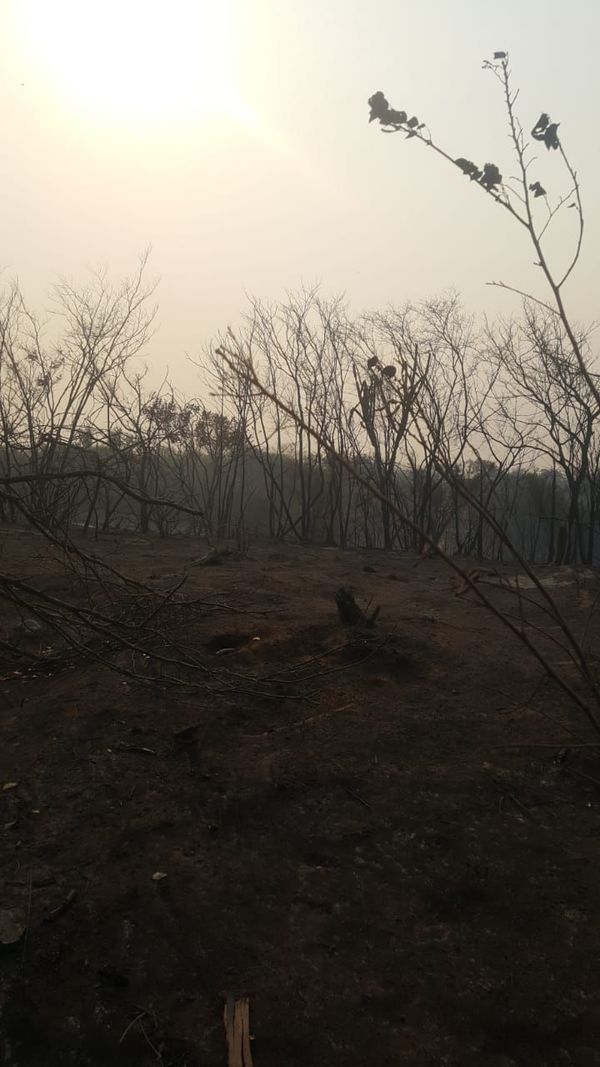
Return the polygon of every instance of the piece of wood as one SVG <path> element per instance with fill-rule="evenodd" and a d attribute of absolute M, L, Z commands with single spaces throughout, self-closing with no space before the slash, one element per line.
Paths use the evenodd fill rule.
<path fill-rule="evenodd" d="M 226 998 L 224 1012 L 224 1023 L 228 1048 L 228 1067 L 254 1067 L 251 1053 L 250 1041 L 249 1002 L 248 997 L 239 997 L 229 994 Z"/>
<path fill-rule="evenodd" d="M 336 603 L 339 616 L 342 622 L 347 625 L 354 626 L 373 627 L 381 609 L 378 605 L 369 617 L 357 604 L 351 590 L 345 587 L 341 587 L 335 594 Z"/>

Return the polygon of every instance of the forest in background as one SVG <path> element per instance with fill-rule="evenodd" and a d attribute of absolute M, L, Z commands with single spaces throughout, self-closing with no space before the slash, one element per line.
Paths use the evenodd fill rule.
<path fill-rule="evenodd" d="M 279 304 L 250 303 L 242 329 L 217 339 L 197 361 L 198 396 L 183 396 L 167 378 L 155 389 L 141 361 L 154 322 L 153 286 L 145 282 L 145 257 L 136 274 L 115 288 L 103 274 L 81 289 L 62 282 L 55 287 L 51 342 L 15 286 L 5 294 L 0 311 L 1 522 L 38 524 L 62 534 L 76 528 L 90 535 L 117 530 L 164 536 L 191 535 L 235 539 L 243 548 L 254 540 L 268 538 L 329 545 L 422 551 L 428 546 L 416 527 L 447 552 L 493 560 L 507 559 L 507 538 L 529 562 L 597 563 L 600 443 L 597 404 L 555 316 L 526 300 L 520 317 L 482 327 L 463 310 L 456 294 L 353 317 L 341 299 L 327 300 L 316 290 L 289 295 Z M 250 360 L 267 386 L 301 417 L 296 423 L 221 359 L 219 346 L 224 341 L 241 359 Z M 318 441 L 319 437 L 361 474 L 358 480 Z M 380 491 L 374 498 L 365 482 Z"/>

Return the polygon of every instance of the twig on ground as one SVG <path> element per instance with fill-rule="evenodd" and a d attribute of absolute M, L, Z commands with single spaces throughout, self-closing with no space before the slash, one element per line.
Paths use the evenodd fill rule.
<path fill-rule="evenodd" d="M 73 889 L 68 894 L 66 898 L 56 907 L 47 914 L 44 921 L 47 922 L 52 922 L 59 918 L 69 910 L 77 900 L 77 891 Z"/>
<path fill-rule="evenodd" d="M 121 1035 L 119 1039 L 119 1044 L 122 1044 L 125 1038 L 131 1029 L 141 1020 L 149 1013 L 145 1010 L 143 1010 L 133 1018 L 126 1027 Z"/>

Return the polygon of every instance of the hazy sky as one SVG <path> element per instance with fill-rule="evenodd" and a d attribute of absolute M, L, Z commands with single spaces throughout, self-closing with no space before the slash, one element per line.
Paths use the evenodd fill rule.
<path fill-rule="evenodd" d="M 237 322 L 248 292 L 270 300 L 302 285 L 321 281 L 325 294 L 345 292 L 354 308 L 417 300 L 455 286 L 473 310 L 511 310 L 512 298 L 484 287 L 485 280 L 501 278 L 518 286 L 542 285 L 530 248 L 506 214 L 424 146 L 368 125 L 367 97 L 381 88 L 394 106 L 416 113 L 451 155 L 496 162 L 505 175 L 513 172 L 499 86 L 480 64 L 497 49 L 509 49 L 524 125 L 529 130 L 543 109 L 552 115 L 581 178 L 587 226 L 584 256 L 567 298 L 576 315 L 588 320 L 599 316 L 600 154 L 598 131 L 600 0 L 505 0 L 500 4 L 463 0 L 128 0 L 0 0 L 0 129 L 2 133 L 0 260 L 5 279 L 17 276 L 32 305 L 42 310 L 48 287 L 58 274 L 84 281 L 86 266 L 107 265 L 113 278 L 130 271 L 143 248 L 152 245 L 150 274 L 159 276 L 159 331 L 148 352 L 155 372 L 167 362 L 176 380 L 192 382 L 184 353 L 196 353 L 218 329 Z M 559 155 L 541 148 L 539 175 L 550 194 L 562 189 Z M 560 253 L 575 222 L 572 211 L 556 241 Z"/>

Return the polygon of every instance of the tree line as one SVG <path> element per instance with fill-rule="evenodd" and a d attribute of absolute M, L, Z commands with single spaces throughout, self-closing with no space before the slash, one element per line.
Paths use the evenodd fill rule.
<path fill-rule="evenodd" d="M 291 295 L 275 305 L 252 300 L 239 329 L 215 340 L 197 361 L 198 396 L 183 396 L 167 378 L 155 388 L 140 361 L 151 334 L 155 310 L 143 260 L 136 274 L 115 288 L 102 274 L 80 289 L 63 282 L 55 287 L 53 313 L 44 330 L 15 286 L 6 291 L 0 310 L 0 522 L 36 522 L 62 533 L 75 528 L 89 535 L 118 530 L 163 536 L 186 535 L 237 539 L 241 545 L 264 537 L 306 543 L 422 552 L 430 539 L 448 552 L 494 560 L 508 559 L 507 540 L 530 562 L 589 563 L 597 562 L 600 442 L 597 428 L 598 402 L 558 318 L 527 299 L 518 318 L 483 327 L 464 311 L 456 294 L 353 316 L 341 299 L 324 299 L 318 289 Z M 292 420 L 219 354 L 223 342 L 243 360 L 250 360 L 267 386 L 301 418 Z"/>

